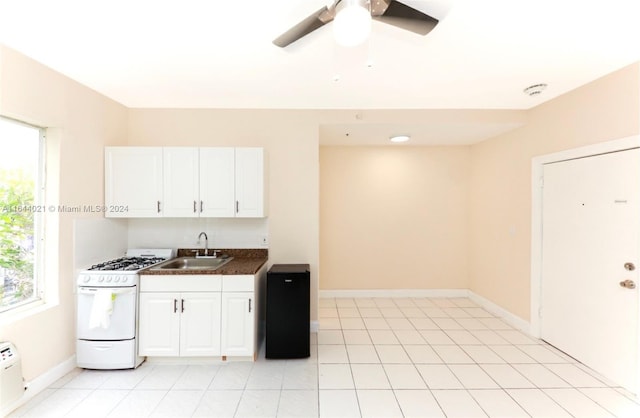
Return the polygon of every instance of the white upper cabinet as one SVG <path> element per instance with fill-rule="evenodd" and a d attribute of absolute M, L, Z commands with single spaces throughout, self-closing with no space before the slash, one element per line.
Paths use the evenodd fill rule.
<path fill-rule="evenodd" d="M 263 217 L 267 215 L 265 204 L 265 167 L 264 150 L 261 148 L 235 148 L 235 173 L 236 217 Z"/>
<path fill-rule="evenodd" d="M 265 156 L 263 148 L 201 147 L 106 147 L 105 152 L 105 203 L 107 207 L 116 206 L 127 208 L 118 212 L 105 212 L 108 217 L 267 217 L 266 205 Z"/>
<path fill-rule="evenodd" d="M 159 147 L 107 147 L 105 151 L 105 217 L 155 217 L 162 216 L 163 184 L 163 150 Z"/>
<path fill-rule="evenodd" d="M 198 148 L 182 147 L 167 147 L 163 149 L 163 173 L 164 207 L 163 216 L 170 217 L 199 217 L 200 209 L 199 184 L 199 152 Z"/>
<path fill-rule="evenodd" d="M 235 203 L 235 149 L 233 148 L 215 147 L 217 148 L 200 148 L 200 163 L 199 167 L 201 210 L 201 216 L 212 217 L 234 217 Z"/>

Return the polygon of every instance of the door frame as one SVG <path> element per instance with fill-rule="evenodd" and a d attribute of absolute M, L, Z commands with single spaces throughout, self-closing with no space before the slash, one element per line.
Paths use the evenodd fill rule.
<path fill-rule="evenodd" d="M 532 160 L 531 188 L 532 194 L 531 221 L 531 259 L 530 282 L 531 288 L 530 309 L 530 334 L 537 338 L 541 338 L 541 323 L 540 319 L 541 305 L 542 267 L 542 232 L 543 226 L 542 211 L 542 184 L 545 164 L 615 152 L 628 150 L 640 147 L 640 136 L 636 135 L 615 140 L 608 141 L 535 157 Z M 640 320 L 638 332 L 640 336 Z"/>

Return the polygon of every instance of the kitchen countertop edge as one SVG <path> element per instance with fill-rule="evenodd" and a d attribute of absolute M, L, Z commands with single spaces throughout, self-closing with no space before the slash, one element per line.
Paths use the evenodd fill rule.
<path fill-rule="evenodd" d="M 153 270 L 152 268 L 148 268 L 139 272 L 140 275 L 226 275 L 252 275 L 257 273 L 268 260 L 268 257 L 250 257 L 246 258 L 240 257 L 234 257 L 233 259 L 223 266 L 216 269 L 173 270 Z"/>

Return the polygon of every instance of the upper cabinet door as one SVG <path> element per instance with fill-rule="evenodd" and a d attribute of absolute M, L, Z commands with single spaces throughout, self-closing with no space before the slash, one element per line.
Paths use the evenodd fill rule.
<path fill-rule="evenodd" d="M 105 193 L 106 217 L 154 217 L 163 216 L 162 212 L 163 206 L 162 198 L 163 162 L 163 153 L 161 147 L 105 147 Z M 111 207 L 120 208 L 115 211 L 110 211 Z"/>
<path fill-rule="evenodd" d="M 236 200 L 235 217 L 265 217 L 267 213 L 265 205 L 265 175 L 264 152 L 263 148 L 235 148 L 235 190 Z"/>
<path fill-rule="evenodd" d="M 165 147 L 163 150 L 163 172 L 164 194 L 164 203 L 163 216 L 168 217 L 198 217 L 200 213 L 199 180 L 199 148 L 195 147 Z"/>
<path fill-rule="evenodd" d="M 117 211 L 107 211 L 105 217 L 246 217 L 255 218 L 267 216 L 267 188 L 265 170 L 265 154 L 263 148 L 198 147 L 105 147 L 105 203 L 108 207 L 115 207 Z"/>
<path fill-rule="evenodd" d="M 235 196 L 234 183 L 235 153 L 234 148 L 228 147 L 212 147 L 210 148 L 200 148 L 200 155 L 199 174 L 200 182 L 199 187 L 201 207 L 200 217 L 235 217 Z"/>

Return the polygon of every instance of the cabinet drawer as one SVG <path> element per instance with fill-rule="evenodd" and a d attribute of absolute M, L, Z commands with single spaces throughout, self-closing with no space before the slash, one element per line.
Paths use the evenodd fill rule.
<path fill-rule="evenodd" d="M 140 279 L 140 292 L 180 292 L 221 291 L 222 287 L 222 282 L 221 275 L 142 275 Z"/>
<path fill-rule="evenodd" d="M 254 275 L 232 275 L 226 276 L 222 276 L 222 290 L 226 292 L 229 291 L 247 291 L 254 292 Z"/>

